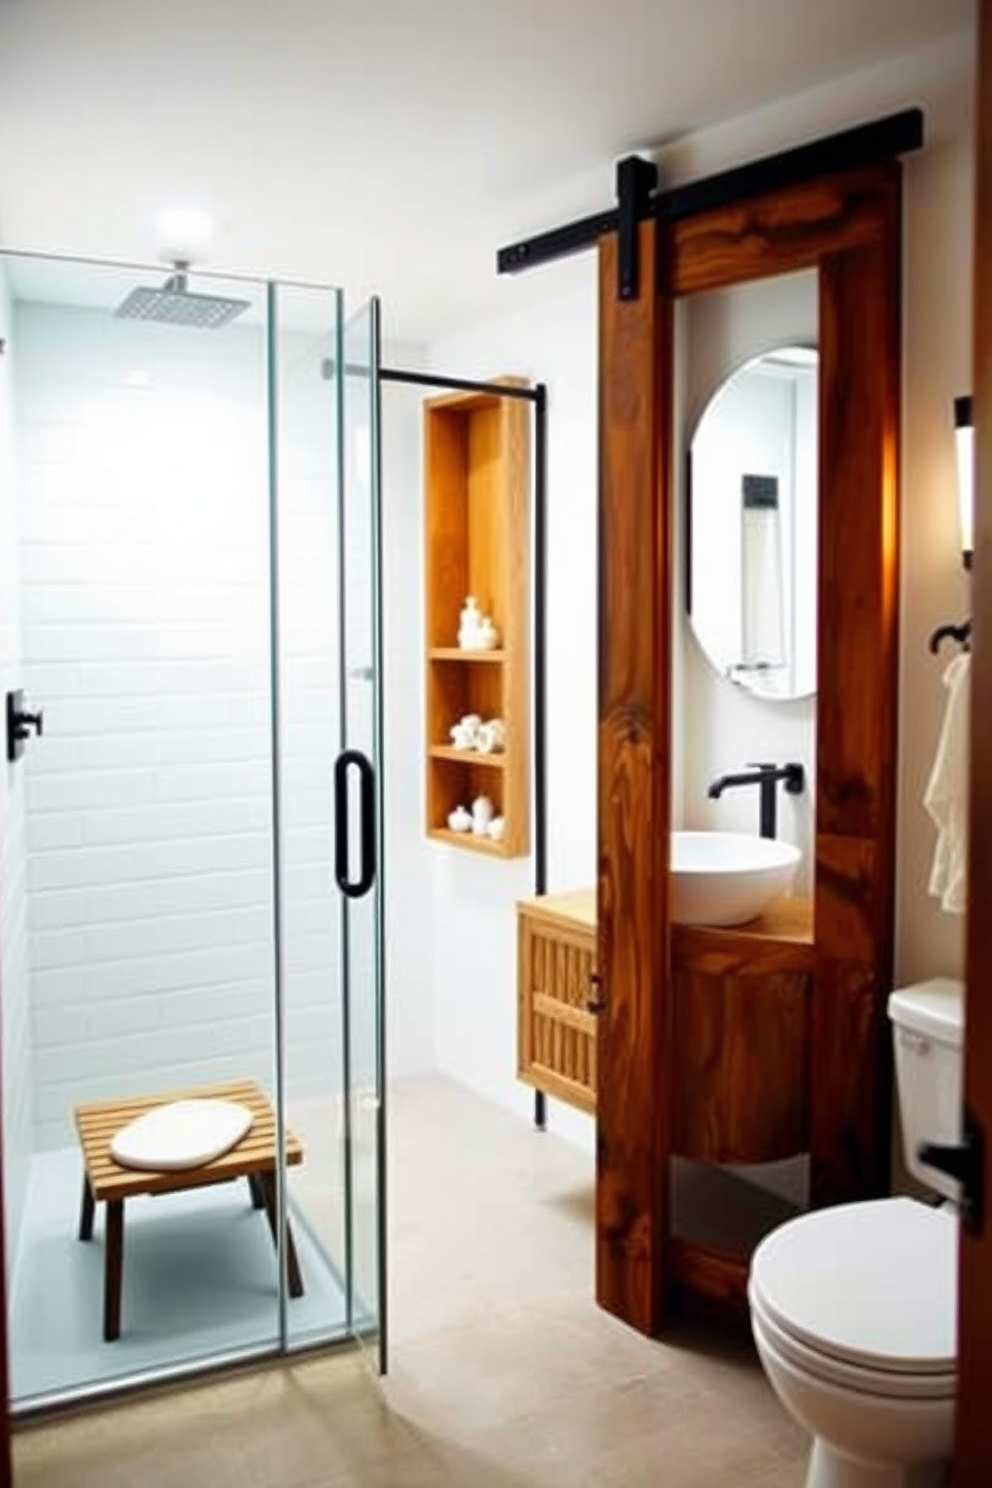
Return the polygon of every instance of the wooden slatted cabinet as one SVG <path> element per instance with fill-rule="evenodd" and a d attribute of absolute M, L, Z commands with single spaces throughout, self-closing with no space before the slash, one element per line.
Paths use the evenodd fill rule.
<path fill-rule="evenodd" d="M 594 889 L 524 899 L 518 903 L 518 1076 L 522 1081 L 590 1114 L 595 1114 L 597 1090 L 596 1051 L 596 1015 L 590 1008 L 596 946 L 596 911 Z"/>

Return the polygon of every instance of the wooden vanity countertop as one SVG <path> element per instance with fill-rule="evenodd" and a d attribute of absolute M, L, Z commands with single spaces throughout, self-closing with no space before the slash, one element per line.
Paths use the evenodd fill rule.
<path fill-rule="evenodd" d="M 534 917 L 565 928 L 586 931 L 594 931 L 596 927 L 596 888 L 585 888 L 526 898 L 518 901 L 517 907 Z"/>
<path fill-rule="evenodd" d="M 763 940 L 803 945 L 813 945 L 813 904 L 810 898 L 787 896 L 773 903 L 763 915 L 745 924 L 731 927 L 693 926 L 673 926 L 673 932 L 680 942 L 704 938 L 708 941 L 717 936 L 722 943 L 734 939 Z M 581 931 L 595 930 L 596 924 L 596 889 L 585 888 L 518 900 L 518 908 L 549 923 Z"/>

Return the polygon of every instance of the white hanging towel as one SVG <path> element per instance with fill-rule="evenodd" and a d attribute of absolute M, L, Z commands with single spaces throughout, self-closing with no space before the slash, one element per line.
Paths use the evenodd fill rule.
<path fill-rule="evenodd" d="M 929 893 L 940 899 L 942 908 L 948 913 L 963 914 L 967 906 L 967 852 L 970 690 L 970 655 L 965 651 L 952 660 L 944 673 L 943 682 L 948 691 L 945 714 L 934 762 L 923 803 L 939 830 L 929 884 Z"/>

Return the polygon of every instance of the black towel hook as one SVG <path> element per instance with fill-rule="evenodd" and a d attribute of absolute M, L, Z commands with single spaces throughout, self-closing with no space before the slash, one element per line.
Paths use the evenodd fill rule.
<path fill-rule="evenodd" d="M 929 639 L 929 649 L 932 654 L 937 654 L 943 641 L 947 639 L 952 639 L 961 645 L 964 651 L 970 651 L 971 627 L 970 619 L 959 625 L 945 624 L 934 630 Z"/>

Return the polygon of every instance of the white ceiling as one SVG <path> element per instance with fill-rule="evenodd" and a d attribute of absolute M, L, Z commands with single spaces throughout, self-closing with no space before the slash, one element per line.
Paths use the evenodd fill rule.
<path fill-rule="evenodd" d="M 220 226 L 205 256 L 211 268 L 341 284 L 358 296 L 375 290 L 383 296 L 392 334 L 424 339 L 500 306 L 496 248 L 610 203 L 614 161 L 897 54 L 918 49 L 968 24 L 969 0 L 168 0 L 0 0 L 0 245 L 16 248 L 154 262 L 162 249 L 155 218 L 165 207 L 206 207 Z"/>

